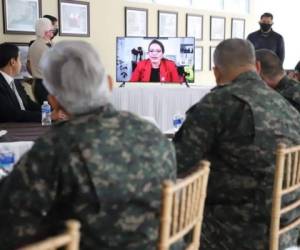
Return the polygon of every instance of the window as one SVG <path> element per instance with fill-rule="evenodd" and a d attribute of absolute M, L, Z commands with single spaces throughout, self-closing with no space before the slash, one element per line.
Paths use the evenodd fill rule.
<path fill-rule="evenodd" d="M 153 3 L 153 0 L 125 0 L 129 2 L 133 2 L 146 3 Z"/>
<path fill-rule="evenodd" d="M 193 1 L 192 5 L 197 8 L 212 10 L 217 10 L 215 11 L 223 10 L 224 8 L 224 0 L 193 0 Z"/>
<path fill-rule="evenodd" d="M 250 13 L 250 1 L 255 1 L 253 0 L 127 0 L 125 1 L 140 3 L 149 3 L 165 5 L 172 6 L 180 6 L 193 8 L 197 8 L 205 10 L 220 11 L 230 12 L 242 14 L 246 14 Z"/>
<path fill-rule="evenodd" d="M 249 13 L 249 0 L 225 0 L 224 6 L 224 10 L 230 12 L 242 13 L 246 14 Z"/>
<path fill-rule="evenodd" d="M 191 6 L 192 2 L 191 0 L 153 0 L 154 3 L 159 4 L 170 5 L 170 6 L 174 5 L 179 6 Z"/>

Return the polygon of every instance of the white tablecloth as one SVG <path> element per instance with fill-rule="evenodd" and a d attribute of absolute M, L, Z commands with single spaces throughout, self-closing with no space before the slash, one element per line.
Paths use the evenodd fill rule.
<path fill-rule="evenodd" d="M 179 114 L 184 115 L 187 110 L 199 100 L 215 86 L 200 86 L 187 88 L 185 85 L 178 85 L 170 84 L 166 85 L 156 84 L 128 84 L 128 82 L 124 88 L 114 88 L 112 95 L 112 102 L 117 109 L 129 111 L 139 115 L 140 116 L 153 117 L 161 130 L 166 131 L 173 128 L 172 119 L 175 114 Z"/>

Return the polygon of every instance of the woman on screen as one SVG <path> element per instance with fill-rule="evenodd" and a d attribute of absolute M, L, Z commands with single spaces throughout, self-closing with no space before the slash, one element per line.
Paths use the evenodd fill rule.
<path fill-rule="evenodd" d="M 178 83 L 182 81 L 178 74 L 176 65 L 173 61 L 163 58 L 164 52 L 164 45 L 159 41 L 155 39 L 150 42 L 148 49 L 148 54 L 149 58 L 145 60 L 138 62 L 130 78 L 130 82 L 176 82 Z"/>

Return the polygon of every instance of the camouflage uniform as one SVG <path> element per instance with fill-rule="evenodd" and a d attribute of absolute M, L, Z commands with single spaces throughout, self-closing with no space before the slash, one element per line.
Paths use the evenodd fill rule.
<path fill-rule="evenodd" d="M 253 72 L 245 72 L 237 77 L 234 81 L 222 87 L 218 87 L 191 108 L 187 113 L 186 120 L 174 138 L 179 173 L 185 172 L 199 160 L 205 158 L 211 161 L 211 167 L 201 240 L 201 249 L 244 250 L 259 250 L 268 249 L 271 200 L 273 183 L 275 159 L 275 150 L 277 143 L 282 142 L 291 145 L 300 143 L 300 114 L 294 109 L 275 91 L 266 86 L 257 74 Z M 283 239 L 282 244 L 287 240 Z"/>
<path fill-rule="evenodd" d="M 291 79 L 286 76 L 284 76 L 280 81 L 275 89 L 278 92 L 284 97 L 300 112 L 300 83 L 296 81 L 293 79 Z"/>
<path fill-rule="evenodd" d="M 9 176 L 4 181 L 1 185 L 0 196 L 0 250 L 12 250 L 19 246 L 53 233 L 57 233 L 60 229 L 61 222 L 70 218 L 78 219 L 82 224 L 81 250 L 92 249 L 155 249 L 159 224 L 161 182 L 166 179 L 176 179 L 176 166 L 175 151 L 171 143 L 160 132 L 157 128 L 143 120 L 127 112 L 117 112 L 110 104 L 91 113 L 79 116 L 67 122 L 55 125 L 46 135 L 36 141 L 33 147 L 20 161 Z"/>

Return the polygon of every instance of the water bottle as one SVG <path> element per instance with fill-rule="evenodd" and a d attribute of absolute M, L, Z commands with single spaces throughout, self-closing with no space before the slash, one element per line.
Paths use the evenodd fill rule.
<path fill-rule="evenodd" d="M 15 160 L 14 153 L 12 151 L 8 150 L 4 150 L 0 152 L 0 169 L 6 174 L 7 174 L 12 171 Z"/>
<path fill-rule="evenodd" d="M 184 120 L 184 117 L 183 116 L 179 114 L 175 114 L 173 117 L 173 127 L 177 130 L 179 129 L 182 124 Z"/>
<path fill-rule="evenodd" d="M 42 106 L 41 107 L 42 118 L 41 120 L 42 126 L 47 126 L 51 125 L 51 107 L 48 103 L 48 101 L 44 101 Z"/>

